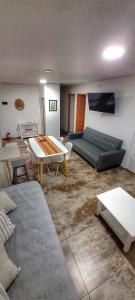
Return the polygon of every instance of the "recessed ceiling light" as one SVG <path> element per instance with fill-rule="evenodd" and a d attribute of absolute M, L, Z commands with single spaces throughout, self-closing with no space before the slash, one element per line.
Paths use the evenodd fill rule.
<path fill-rule="evenodd" d="M 47 73 L 51 73 L 53 71 L 50 69 L 46 69 L 45 72 Z"/>
<path fill-rule="evenodd" d="M 43 84 L 45 84 L 47 81 L 44 79 L 40 79 L 40 83 Z"/>
<path fill-rule="evenodd" d="M 123 56 L 125 52 L 125 49 L 123 47 L 119 46 L 110 46 L 112 47 L 107 47 L 103 52 L 103 58 L 107 60 L 114 60 L 119 58 Z"/>

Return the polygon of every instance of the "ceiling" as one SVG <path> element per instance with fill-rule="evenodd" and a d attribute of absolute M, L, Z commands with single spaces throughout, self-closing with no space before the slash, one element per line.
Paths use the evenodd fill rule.
<path fill-rule="evenodd" d="M 135 74 L 135 0 L 39 0 L 0 0 L 0 82 L 7 82 L 38 83 L 39 79 L 43 77 L 50 82 L 57 82 L 65 84 L 72 84 L 114 77 L 131 75 Z M 102 52 L 105 47 L 113 44 L 119 44 L 126 47 L 126 53 L 123 58 L 115 61 L 105 61 L 102 57 Z M 47 68 L 54 69 L 52 73 L 45 73 Z"/>

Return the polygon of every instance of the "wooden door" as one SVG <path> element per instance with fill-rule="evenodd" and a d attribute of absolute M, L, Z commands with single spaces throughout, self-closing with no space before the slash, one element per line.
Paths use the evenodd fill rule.
<path fill-rule="evenodd" d="M 82 132 L 84 129 L 85 112 L 86 99 L 86 95 L 82 94 L 78 94 L 80 95 L 77 95 L 77 105 L 76 120 L 76 132 Z"/>

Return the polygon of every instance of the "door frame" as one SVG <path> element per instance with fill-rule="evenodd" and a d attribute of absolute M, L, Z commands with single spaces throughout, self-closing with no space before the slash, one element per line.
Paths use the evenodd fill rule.
<path fill-rule="evenodd" d="M 69 93 L 68 96 L 68 127 L 67 128 L 69 133 L 70 127 L 70 103 L 71 99 L 70 101 L 70 96 L 74 96 L 75 98 L 75 93 Z"/>
<path fill-rule="evenodd" d="M 85 120 L 86 106 L 87 94 L 85 93 L 77 93 L 77 97 L 76 106 L 76 130 L 75 130 L 77 133 L 77 123 L 78 109 L 78 96 L 82 96 L 81 95 L 85 96 L 85 106 L 84 119 L 84 123 L 85 125 Z"/>

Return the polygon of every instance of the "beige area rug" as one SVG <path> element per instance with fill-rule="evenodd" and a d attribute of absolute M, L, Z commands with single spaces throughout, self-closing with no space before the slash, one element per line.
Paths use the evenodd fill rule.
<path fill-rule="evenodd" d="M 12 179 L 12 175 L 11 160 L 17 159 L 20 158 L 20 150 L 18 145 L 17 142 L 13 142 L 15 143 L 8 143 L 1 148 L 0 149 L 0 188 L 3 187 L 5 187 L 11 185 Z"/>
<path fill-rule="evenodd" d="M 7 144 L 7 146 L 0 148 L 0 161 L 7 160 L 16 159 L 20 157 L 20 151 L 18 146 L 17 143 L 13 143 L 11 144 Z"/>
<path fill-rule="evenodd" d="M 18 139 L 13 139 L 13 142 L 12 140 L 7 142 L 4 139 L 3 146 L 0 150 L 0 160 L 5 160 L 6 158 L 6 163 L 4 162 L 0 162 L 0 188 L 8 186 L 12 184 L 13 173 L 11 161 L 18 159 L 26 159 L 26 160 L 28 164 L 29 172 L 31 176 L 32 179 L 33 177 L 33 171 L 31 167 L 31 162 L 30 164 L 31 157 L 28 151 L 27 151 L 25 143 L 22 140 Z M 21 168 L 20 169 L 17 174 L 21 174 L 23 171 Z"/>
<path fill-rule="evenodd" d="M 49 176 L 46 171 L 44 175 L 44 180 L 43 189 L 55 226 L 58 236 L 63 248 L 63 243 L 67 243 L 72 253 L 88 293 L 90 293 L 91 299 L 135 299 L 135 274 L 134 270 L 135 266 L 135 242 L 132 246 L 130 251 L 125 255 L 122 251 L 122 244 L 119 240 L 106 224 L 101 219 L 96 217 L 95 213 L 97 204 L 96 195 L 119 186 L 120 186 L 135 198 L 135 174 L 121 167 L 102 172 L 96 172 L 91 165 L 74 152 L 72 152 L 72 159 L 69 164 L 71 176 L 65 178 L 62 167 L 57 177 L 55 175 L 54 166 L 51 171 L 53 176 Z M 30 157 L 23 142 L 19 140 L 18 144 L 21 152 L 21 156 L 29 161 Z M 111 298 L 105 296 L 105 289 L 106 285 L 111 292 L 111 286 L 115 286 L 115 292 L 112 291 Z M 30 163 L 27 164 L 32 177 L 32 171 Z"/>

